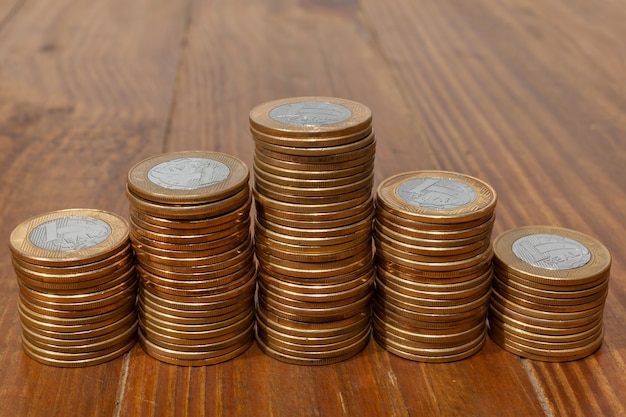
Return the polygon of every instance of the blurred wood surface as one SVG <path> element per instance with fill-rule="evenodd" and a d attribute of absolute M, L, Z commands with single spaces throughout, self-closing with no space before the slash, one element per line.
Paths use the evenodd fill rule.
<path fill-rule="evenodd" d="M 5 243 L 0 255 L 0 416 L 427 416 L 626 416 L 626 332 L 626 256 L 623 249 L 626 227 L 626 2 L 613 0 L 448 0 L 267 0 L 263 1 L 223 0 L 0 0 L 0 240 Z M 376 182 L 401 171 L 440 169 L 469 173 L 493 185 L 499 196 L 494 236 L 513 227 L 540 224 L 562 226 L 586 233 L 606 244 L 613 256 L 610 290 L 605 310 L 606 335 L 601 349 L 587 359 L 559 364 L 520 359 L 489 341 L 476 356 L 448 364 L 425 364 L 394 357 L 372 341 L 362 353 L 344 362 L 322 367 L 287 365 L 266 356 L 255 345 L 235 360 L 214 366 L 189 368 L 163 364 L 146 355 L 138 344 L 125 356 L 103 365 L 79 369 L 59 369 L 35 363 L 22 352 L 17 307 L 17 285 L 8 250 L 8 236 L 15 226 L 29 217 L 60 208 L 91 207 L 127 214 L 124 186 L 129 167 L 151 155 L 174 150 L 205 149 L 231 153 L 252 165 L 253 143 L 248 131 L 248 112 L 256 104 L 278 98 L 305 95 L 339 96 L 361 102 L 372 108 L 377 139 Z"/>

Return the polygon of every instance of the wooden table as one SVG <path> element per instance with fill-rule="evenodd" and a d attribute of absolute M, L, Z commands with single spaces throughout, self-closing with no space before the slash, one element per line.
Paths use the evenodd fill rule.
<path fill-rule="evenodd" d="M 0 232 L 4 247 L 0 254 L 0 416 L 246 415 L 251 416 L 424 416 L 428 415 L 499 416 L 626 415 L 626 332 L 626 257 L 623 249 L 626 226 L 626 2 L 613 0 L 487 0 L 465 1 L 418 0 L 186 1 L 156 0 L 4 0 L 0 2 L 0 184 Z M 602 347 L 585 360 L 556 364 L 517 358 L 490 341 L 472 358 L 449 364 L 424 364 L 393 357 L 373 341 L 356 357 L 331 366 L 305 367 L 285 364 L 265 356 L 256 345 L 234 360 L 216 366 L 188 368 L 165 365 L 147 356 L 137 344 L 127 355 L 106 364 L 82 369 L 59 369 L 35 363 L 22 352 L 16 303 L 18 290 L 7 247 L 10 231 L 26 218 L 51 210 L 75 207 L 98 208 L 128 215 L 124 188 L 128 169 L 141 159 L 166 151 L 205 149 L 231 153 L 251 165 L 254 145 L 248 131 L 248 111 L 255 105 L 278 97 L 322 95 L 354 99 L 372 108 L 377 139 L 376 182 L 403 170 L 440 169 L 471 174 L 491 184 L 499 194 L 494 236 L 513 227 L 542 224 L 567 227 L 591 235 L 605 244 L 613 254 L 611 285 L 604 314 L 606 333 Z"/>

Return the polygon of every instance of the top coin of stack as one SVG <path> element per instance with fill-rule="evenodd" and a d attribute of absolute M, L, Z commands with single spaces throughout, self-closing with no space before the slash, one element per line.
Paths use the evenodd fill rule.
<path fill-rule="evenodd" d="M 611 259 L 608 249 L 594 239 L 584 234 L 564 228 L 543 226 L 532 226 L 508 230 L 494 240 L 494 281 L 489 313 L 490 337 L 506 350 L 526 358 L 554 362 L 574 360 L 588 356 L 601 346 L 604 330 L 602 316 L 608 288 Z"/>
<path fill-rule="evenodd" d="M 375 145 L 371 113 L 367 107 L 354 101 L 325 97 L 299 97 L 273 101 L 259 105 L 250 111 L 250 129 L 256 145 L 254 165 L 255 182 L 254 191 L 257 213 L 255 228 L 256 253 L 260 268 L 257 340 L 261 349 L 269 355 L 283 361 L 300 364 L 325 364 L 342 360 L 359 352 L 369 341 L 369 304 L 374 276 L 371 241 L 371 224 L 373 209 L 371 194 Z"/>
<path fill-rule="evenodd" d="M 486 314 L 492 277 L 490 236 L 495 215 L 496 192 L 486 183 L 470 176 L 444 171 L 415 171 L 396 175 L 381 182 L 377 192 L 374 234 L 378 272 L 373 320 L 374 338 L 389 351 L 405 358 L 427 362 L 446 362 L 465 358 L 480 350 L 486 336 Z"/>
<path fill-rule="evenodd" d="M 254 295 L 256 287 L 256 270 L 250 233 L 250 218 L 251 196 L 248 183 L 249 171 L 245 164 L 237 158 L 223 153 L 204 151 L 188 151 L 162 154 L 147 159 L 135 165 L 128 173 L 127 195 L 130 202 L 131 237 L 137 256 L 137 267 L 141 280 L 139 292 L 139 341 L 148 354 L 164 362 L 181 365 L 210 365 L 230 359 L 245 351 L 254 339 Z"/>
<path fill-rule="evenodd" d="M 137 326 L 135 304 L 137 282 L 135 272 L 133 255 L 129 240 L 129 227 L 124 219 L 112 213 L 90 209 L 69 209 L 39 215 L 17 226 L 10 236 L 10 247 L 20 290 L 20 297 L 18 306 L 23 332 L 22 339 L 25 352 L 39 362 L 59 367 L 77 367 L 99 364 L 119 356 L 129 350 L 135 343 Z"/>

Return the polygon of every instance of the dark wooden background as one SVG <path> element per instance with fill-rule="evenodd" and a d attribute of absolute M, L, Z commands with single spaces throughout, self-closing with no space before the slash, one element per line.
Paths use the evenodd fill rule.
<path fill-rule="evenodd" d="M 0 416 L 159 416 L 163 415 L 280 416 L 523 416 L 626 416 L 626 309 L 626 258 L 624 251 L 626 199 L 626 2 L 615 0 L 299 0 L 54 0 L 0 0 L 0 242 Z M 372 341 L 359 356 L 329 367 L 302 367 L 284 364 L 263 355 L 256 345 L 236 359 L 217 366 L 189 368 L 165 365 L 147 356 L 137 344 L 126 356 L 103 365 L 80 369 L 58 369 L 37 364 L 22 353 L 17 305 L 17 285 L 10 261 L 7 238 L 14 227 L 27 218 L 51 210 L 74 207 L 98 208 L 128 215 L 124 189 L 128 168 L 146 157 L 167 151 L 205 149 L 231 153 L 252 165 L 253 142 L 248 132 L 248 112 L 253 106 L 272 99 L 305 95 L 329 95 L 357 100 L 372 108 L 377 138 L 376 182 L 396 173 L 422 169 L 445 169 L 473 175 L 491 184 L 499 195 L 494 235 L 521 225 L 557 225 L 584 232 L 603 242 L 613 254 L 612 277 L 605 312 L 606 337 L 598 353 L 581 361 L 555 364 L 520 359 L 490 342 L 473 358 L 450 364 L 421 364 L 392 356 Z"/>

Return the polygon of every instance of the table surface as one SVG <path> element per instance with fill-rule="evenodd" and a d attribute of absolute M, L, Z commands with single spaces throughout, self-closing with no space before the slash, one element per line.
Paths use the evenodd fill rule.
<path fill-rule="evenodd" d="M 0 178 L 0 272 L 0 416 L 240 415 L 245 416 L 421 416 L 425 415 L 500 416 L 626 415 L 626 332 L 626 257 L 623 250 L 626 223 L 626 2 L 614 0 L 486 0 L 464 1 L 416 0 L 268 0 L 264 1 L 138 0 L 1 0 L 0 5 L 0 158 L 3 174 Z M 483 179 L 496 189 L 499 197 L 494 235 L 524 225 L 556 225 L 583 232 L 603 242 L 612 253 L 611 283 L 604 314 L 606 333 L 602 347 L 589 358 L 567 363 L 547 363 L 519 358 L 488 340 L 483 349 L 471 358 L 448 364 L 430 364 L 408 361 L 389 354 L 373 341 L 359 355 L 335 365 L 308 367 L 285 364 L 264 355 L 255 344 L 235 360 L 209 367 L 175 367 L 150 358 L 137 344 L 127 355 L 102 365 L 78 369 L 49 368 L 30 359 L 22 352 L 16 302 L 18 290 L 8 248 L 8 235 L 21 221 L 43 212 L 72 207 L 100 208 L 128 216 L 124 189 L 127 172 L 134 163 L 157 153 L 191 149 L 216 150 L 240 157 L 251 167 L 254 145 L 248 130 L 248 112 L 257 104 L 277 98 L 306 95 L 345 97 L 365 104 L 372 109 L 377 139 L 375 183 L 399 172 L 430 169 L 457 171 Z"/>

